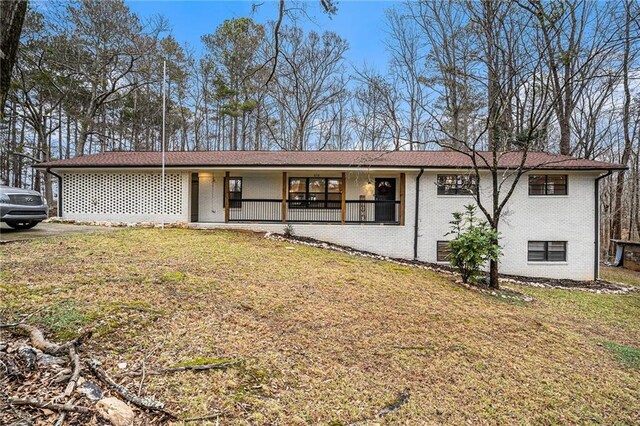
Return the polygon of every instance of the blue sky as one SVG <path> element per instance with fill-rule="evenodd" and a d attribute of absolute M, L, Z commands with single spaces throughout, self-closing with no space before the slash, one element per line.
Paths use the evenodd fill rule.
<path fill-rule="evenodd" d="M 384 43 L 385 35 L 385 11 L 395 3 L 390 1 L 339 1 L 338 6 L 338 13 L 329 19 L 322 11 L 319 0 L 306 1 L 307 14 L 314 20 L 312 21 L 300 14 L 298 25 L 309 31 L 314 30 L 318 32 L 325 30 L 334 31 L 349 42 L 350 48 L 346 58 L 350 64 L 360 67 L 365 63 L 378 69 L 384 69 L 388 61 Z M 257 22 L 264 23 L 277 18 L 277 2 L 268 0 L 242 1 L 179 1 L 127 0 L 128 6 L 143 19 L 158 14 L 164 15 L 172 26 L 172 34 L 181 43 L 187 42 L 194 48 L 196 53 L 202 53 L 201 35 L 214 32 L 216 27 L 226 19 L 250 16 Z M 256 12 L 252 14 L 253 3 L 263 3 Z M 296 5 L 288 1 L 288 5 Z"/>

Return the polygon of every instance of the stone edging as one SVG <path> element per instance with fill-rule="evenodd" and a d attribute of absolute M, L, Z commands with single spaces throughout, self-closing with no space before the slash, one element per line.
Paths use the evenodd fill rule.
<path fill-rule="evenodd" d="M 459 276 L 456 272 L 442 267 L 424 262 L 412 261 L 384 256 L 339 245 L 306 238 L 302 239 L 295 237 L 289 237 L 276 233 L 266 233 L 264 237 L 273 240 L 321 248 L 344 253 L 355 256 L 359 256 L 389 262 L 396 264 L 454 276 Z M 520 280 L 509 277 L 504 277 L 499 280 L 504 283 L 509 283 L 538 288 L 554 289 L 589 292 L 596 294 L 612 294 L 625 295 L 634 292 L 640 291 L 640 288 L 626 287 L 611 283 L 617 289 L 605 288 L 593 288 L 574 286 L 564 286 L 540 282 Z M 468 288 L 488 293 L 495 296 L 502 296 L 495 291 L 465 284 L 460 280 L 456 280 L 457 283 Z M 530 297 L 508 287 L 502 287 L 526 297 Z"/>
<path fill-rule="evenodd" d="M 58 217 L 52 217 L 43 221 L 43 223 L 52 223 L 67 224 L 91 226 L 115 227 L 124 228 L 162 228 L 162 224 L 154 222 L 121 222 L 99 221 L 82 221 L 65 219 Z M 185 229 L 190 228 L 189 224 L 185 222 L 177 222 L 173 223 L 165 223 L 164 228 L 176 228 Z"/>

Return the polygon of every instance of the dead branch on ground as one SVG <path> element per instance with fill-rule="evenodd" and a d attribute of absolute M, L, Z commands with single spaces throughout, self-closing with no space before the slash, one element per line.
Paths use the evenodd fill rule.
<path fill-rule="evenodd" d="M 390 404 L 386 406 L 377 413 L 377 416 L 380 417 L 384 416 L 392 412 L 397 410 L 407 403 L 410 397 L 410 393 L 408 389 L 406 389 L 400 393 L 396 399 Z"/>
<path fill-rule="evenodd" d="M 176 420 L 177 416 L 164 408 L 164 403 L 155 400 L 151 398 L 142 398 L 135 395 L 130 392 L 123 386 L 117 383 L 107 375 L 107 373 L 100 367 L 101 363 L 94 359 L 86 360 L 86 363 L 96 378 L 97 378 L 119 394 L 125 400 L 141 408 L 160 412 Z"/>
<path fill-rule="evenodd" d="M 46 340 L 41 330 L 31 325 L 20 322 L 21 323 L 6 324 L 0 325 L 0 328 L 6 328 L 13 329 L 29 336 L 32 346 L 50 355 L 56 356 L 68 353 L 69 349 L 80 345 L 91 337 L 92 332 L 90 331 L 82 335 L 75 339 L 63 344 L 57 344 Z"/>
<path fill-rule="evenodd" d="M 93 410 L 86 407 L 79 406 L 68 403 L 64 404 L 61 404 L 34 399 L 24 398 L 14 398 L 10 397 L 6 400 L 10 405 L 29 406 L 40 408 L 45 408 L 53 410 L 61 411 L 74 412 L 84 414 L 89 414 L 94 412 Z"/>
<path fill-rule="evenodd" d="M 244 362 L 244 360 L 235 360 L 230 362 L 215 364 L 208 364 L 184 366 L 167 368 L 153 371 L 132 371 L 120 373 L 114 376 L 115 378 L 124 377 L 136 377 L 146 375 L 161 375 L 171 373 L 187 371 L 191 370 L 195 371 L 212 370 L 224 370 L 234 365 Z"/>

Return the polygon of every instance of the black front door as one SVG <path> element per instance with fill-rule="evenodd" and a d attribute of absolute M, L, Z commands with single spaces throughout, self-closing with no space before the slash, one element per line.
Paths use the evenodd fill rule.
<path fill-rule="evenodd" d="M 377 201 L 375 205 L 375 221 L 383 223 L 386 222 L 396 222 L 395 213 L 396 178 L 375 178 L 375 200 Z"/>
<path fill-rule="evenodd" d="M 198 222 L 199 216 L 199 178 L 198 173 L 192 173 L 191 176 L 191 222 Z"/>

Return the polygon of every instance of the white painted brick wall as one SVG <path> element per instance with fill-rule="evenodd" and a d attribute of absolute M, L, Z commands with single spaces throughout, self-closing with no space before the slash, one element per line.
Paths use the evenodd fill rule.
<path fill-rule="evenodd" d="M 501 272 L 508 274 L 584 280 L 593 279 L 594 251 L 594 182 L 597 174 L 589 173 L 574 173 L 560 172 L 569 176 L 568 196 L 529 196 L 528 191 L 528 176 L 521 178 L 515 191 L 508 203 L 499 226 L 503 254 L 500 264 Z M 436 184 L 437 172 L 424 173 L 421 184 L 421 199 L 419 231 L 419 259 L 430 262 L 436 262 L 436 242 L 453 238 L 445 235 L 450 229 L 451 212 L 462 211 L 465 204 L 475 204 L 473 197 L 455 196 L 438 196 Z M 554 241 L 567 241 L 567 262 L 527 262 L 527 248 L 529 240 Z M 483 179 L 485 184 L 490 184 L 489 176 Z M 503 193 L 511 186 L 508 182 L 504 187 Z M 490 206 L 489 200 L 485 198 L 485 206 Z M 478 210 L 478 216 L 483 217 L 482 213 Z M 485 188 L 485 194 L 490 192 Z"/>

